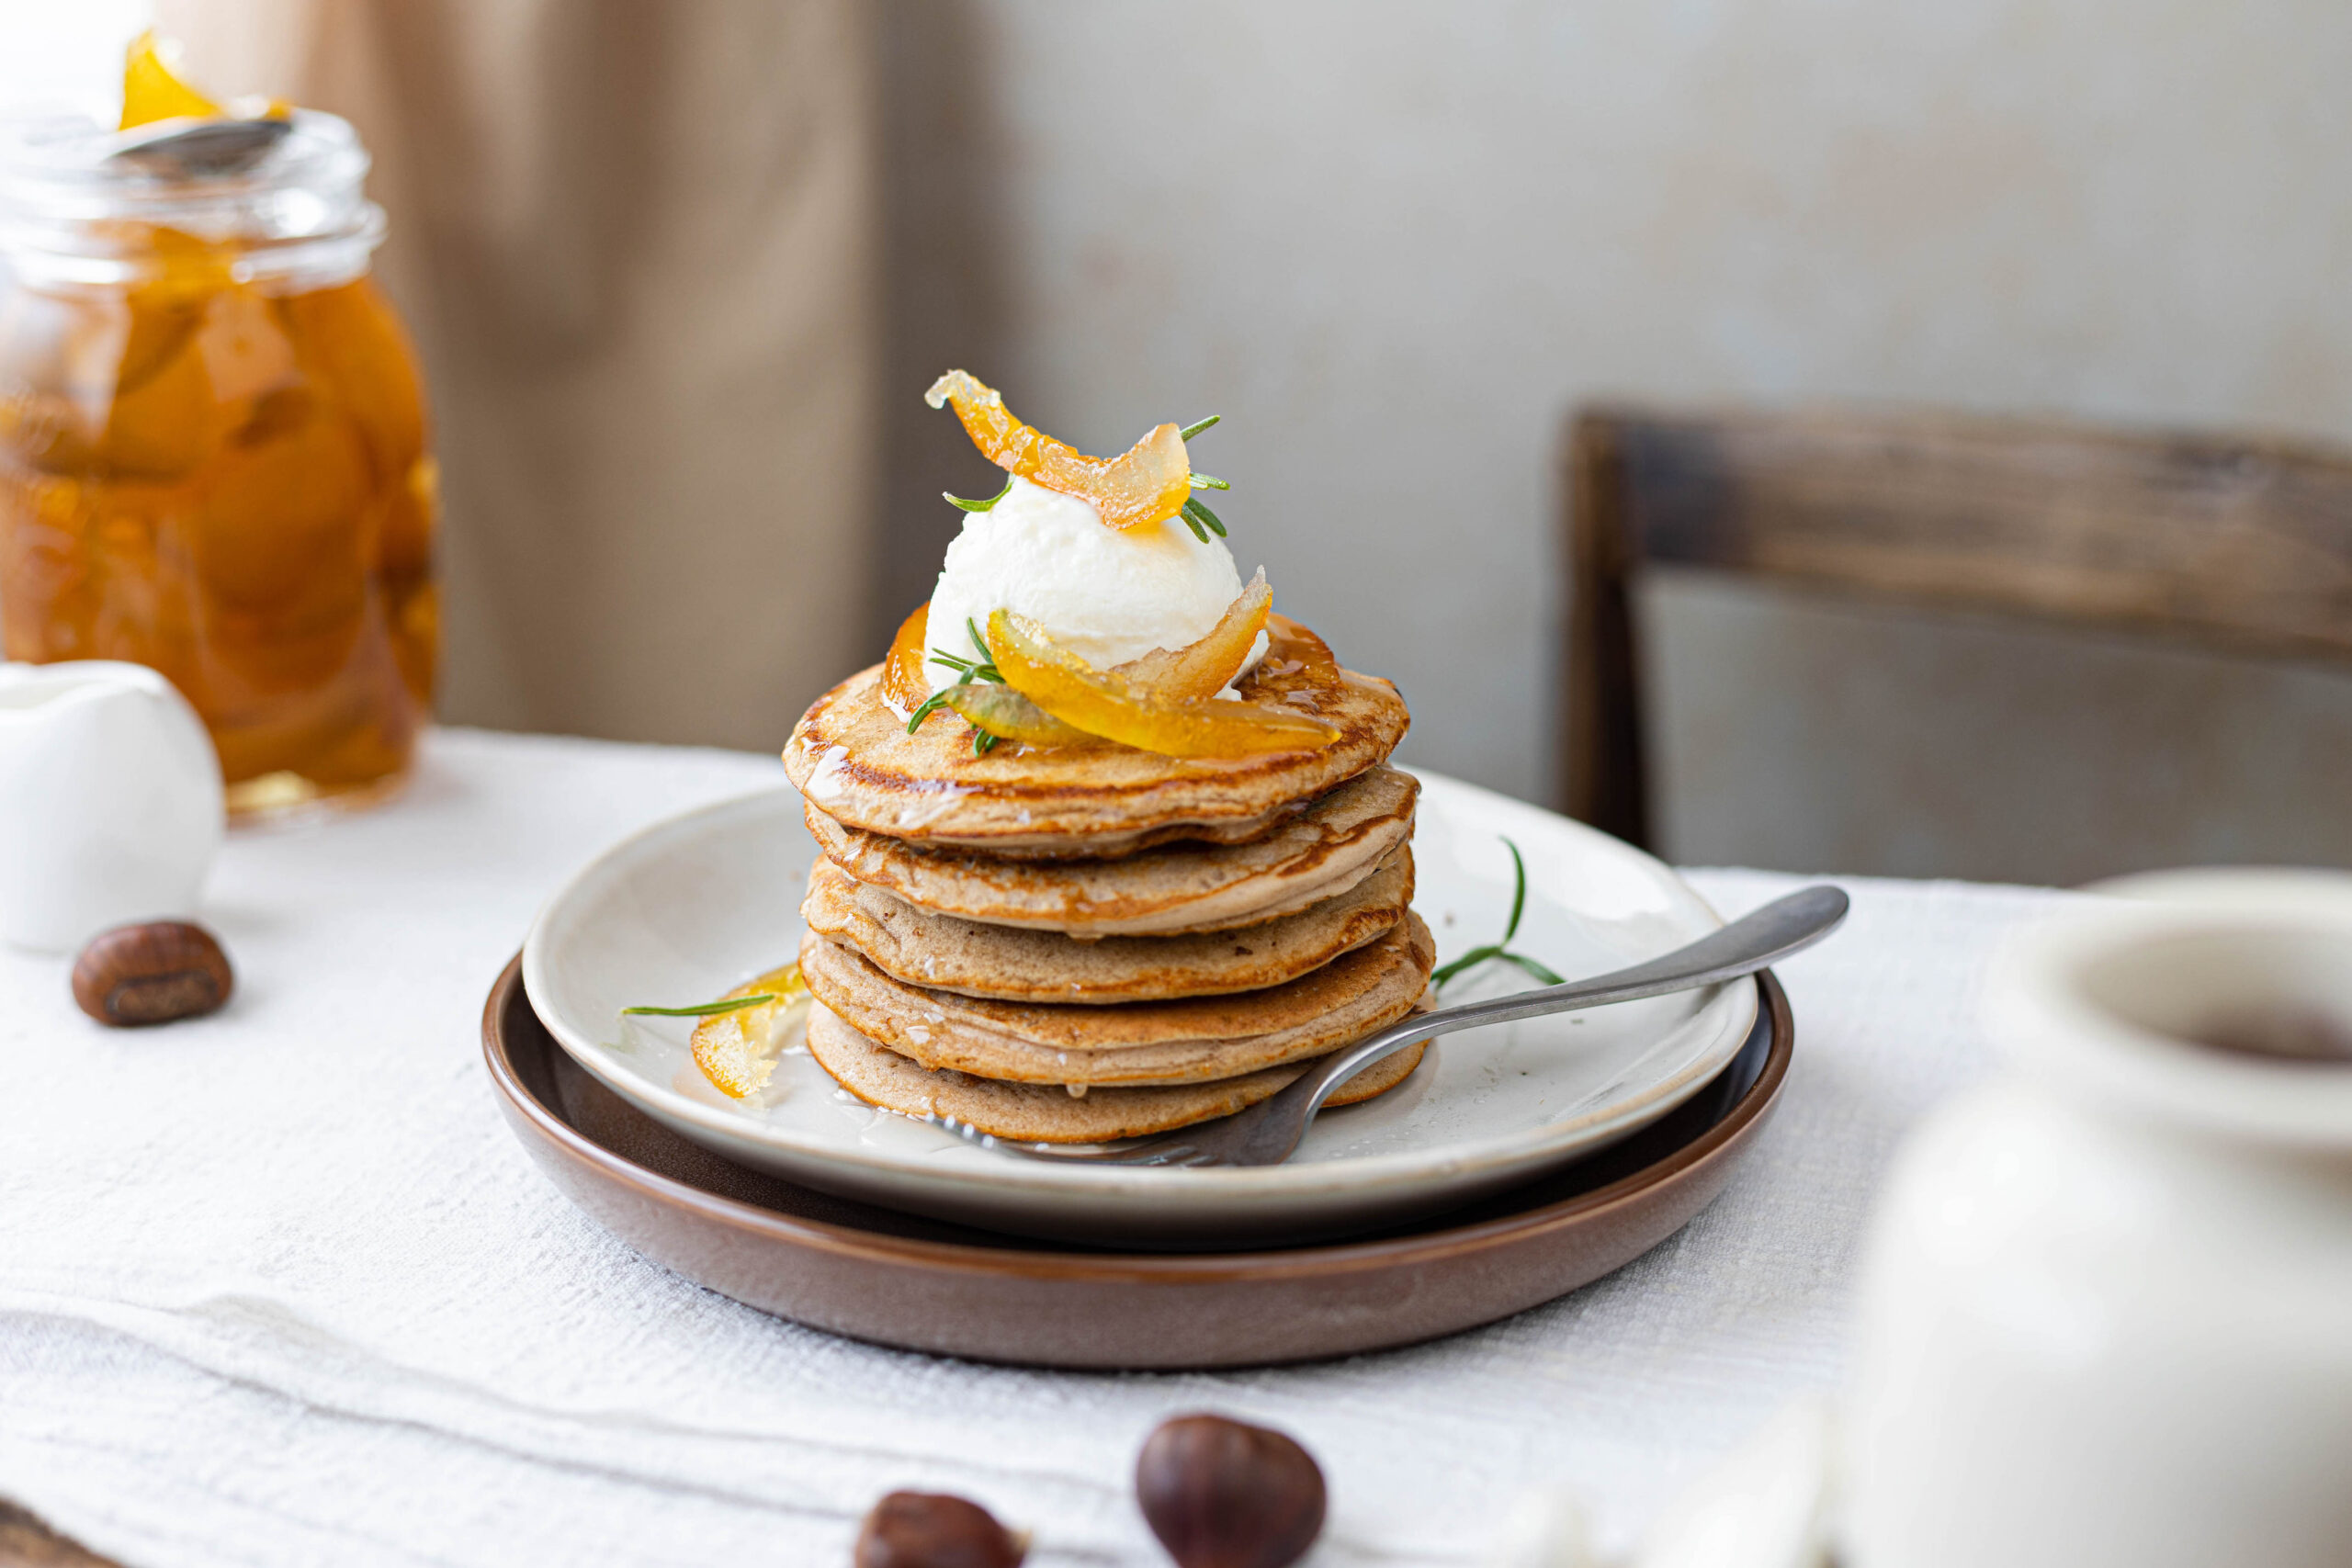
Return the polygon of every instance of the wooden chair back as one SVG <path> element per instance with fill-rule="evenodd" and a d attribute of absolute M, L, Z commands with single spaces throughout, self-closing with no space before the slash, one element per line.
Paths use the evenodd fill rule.
<path fill-rule="evenodd" d="M 1570 606 L 1562 681 L 1561 773 L 1567 813 L 1641 845 L 1651 839 L 1638 652 L 1629 584 L 1648 563 L 1737 572 L 1845 593 L 1960 610 L 2007 612 L 2276 656 L 2352 660 L 2352 454 L 2278 441 L 2136 434 L 2066 423 L 1939 414 L 1819 412 L 1679 413 L 1597 405 L 1575 416 L 1564 455 Z"/>

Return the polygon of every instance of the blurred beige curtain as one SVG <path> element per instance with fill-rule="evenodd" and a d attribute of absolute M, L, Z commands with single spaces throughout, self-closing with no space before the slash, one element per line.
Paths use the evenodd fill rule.
<path fill-rule="evenodd" d="M 164 0 L 158 25 L 181 39 L 196 78 L 225 93 L 264 92 L 348 116 L 377 157 L 369 187 L 391 220 L 378 272 L 415 330 L 431 382 L 443 472 L 446 657 L 441 711 L 448 721 L 638 739 L 778 748 L 807 701 L 876 652 L 865 647 L 876 450 L 875 137 L 867 17 L 853 0 Z"/>

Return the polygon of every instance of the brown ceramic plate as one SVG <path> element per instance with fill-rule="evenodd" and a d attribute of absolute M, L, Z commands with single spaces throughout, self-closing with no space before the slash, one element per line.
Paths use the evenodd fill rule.
<path fill-rule="evenodd" d="M 1395 1232 L 1331 1245 L 1210 1254 L 1125 1254 L 1015 1238 L 827 1196 L 725 1161 L 652 1122 L 587 1075 L 554 1043 L 526 1000 L 517 960 L 497 979 L 485 1006 L 482 1040 L 491 1077 L 511 1126 L 561 1190 L 644 1256 L 732 1299 L 816 1327 L 889 1346 L 994 1361 L 1081 1369 L 1173 1370 L 1296 1361 L 1400 1346 L 1486 1324 L 1544 1302 L 1613 1271 L 1674 1234 L 1723 1189 L 1764 1124 L 1784 1082 L 1793 1042 L 1787 998 L 1770 973 L 1760 976 L 1758 1022 L 1732 1063 L 1695 1096 L 1643 1132 L 1527 1187 Z"/>

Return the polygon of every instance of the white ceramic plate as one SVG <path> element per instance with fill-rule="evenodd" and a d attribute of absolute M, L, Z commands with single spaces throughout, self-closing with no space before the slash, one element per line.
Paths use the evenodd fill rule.
<path fill-rule="evenodd" d="M 869 1107 L 839 1089 L 802 1048 L 789 1049 L 756 1102 L 732 1101 L 707 1083 L 688 1054 L 691 1021 L 622 1017 L 623 1006 L 700 1003 L 797 954 L 803 928 L 797 911 L 815 849 L 788 787 L 676 817 L 619 843 L 583 869 L 540 913 L 525 944 L 524 978 L 532 1005 L 567 1052 L 624 1100 L 718 1154 L 841 1196 L 1017 1233 L 1144 1247 L 1302 1240 L 1403 1222 L 1487 1195 L 1597 1150 L 1666 1114 L 1728 1063 L 1754 1023 L 1756 987 L 1743 984 L 1448 1035 L 1402 1087 L 1367 1104 L 1324 1112 L 1292 1161 L 1272 1168 L 1202 1170 L 1057 1167 L 969 1144 L 924 1123 Z M 1467 784 L 1425 773 L 1415 841 L 1419 910 L 1436 933 L 1441 961 L 1500 935 L 1512 889 L 1506 834 L 1521 847 L 1530 874 L 1527 907 L 1514 946 L 1574 979 L 1657 955 L 1718 927 L 1721 920 L 1677 874 L 1651 857 L 1581 824 Z M 1513 967 L 1495 964 L 1450 986 L 1447 1000 L 1533 984 Z"/>

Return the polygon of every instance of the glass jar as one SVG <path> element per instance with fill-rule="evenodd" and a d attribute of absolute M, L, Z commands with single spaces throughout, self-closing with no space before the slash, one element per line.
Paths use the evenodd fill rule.
<path fill-rule="evenodd" d="M 368 275 L 384 217 L 360 192 L 369 159 L 345 121 L 298 110 L 271 131 L 208 153 L 140 131 L 110 133 L 81 121 L 39 121 L 0 132 L 0 647 L 12 660 L 118 659 L 152 666 L 173 681 L 200 713 L 220 752 L 232 811 L 246 815 L 371 801 L 399 784 L 430 706 L 439 640 L 435 551 L 438 496 L 421 379 L 405 330 Z"/>

